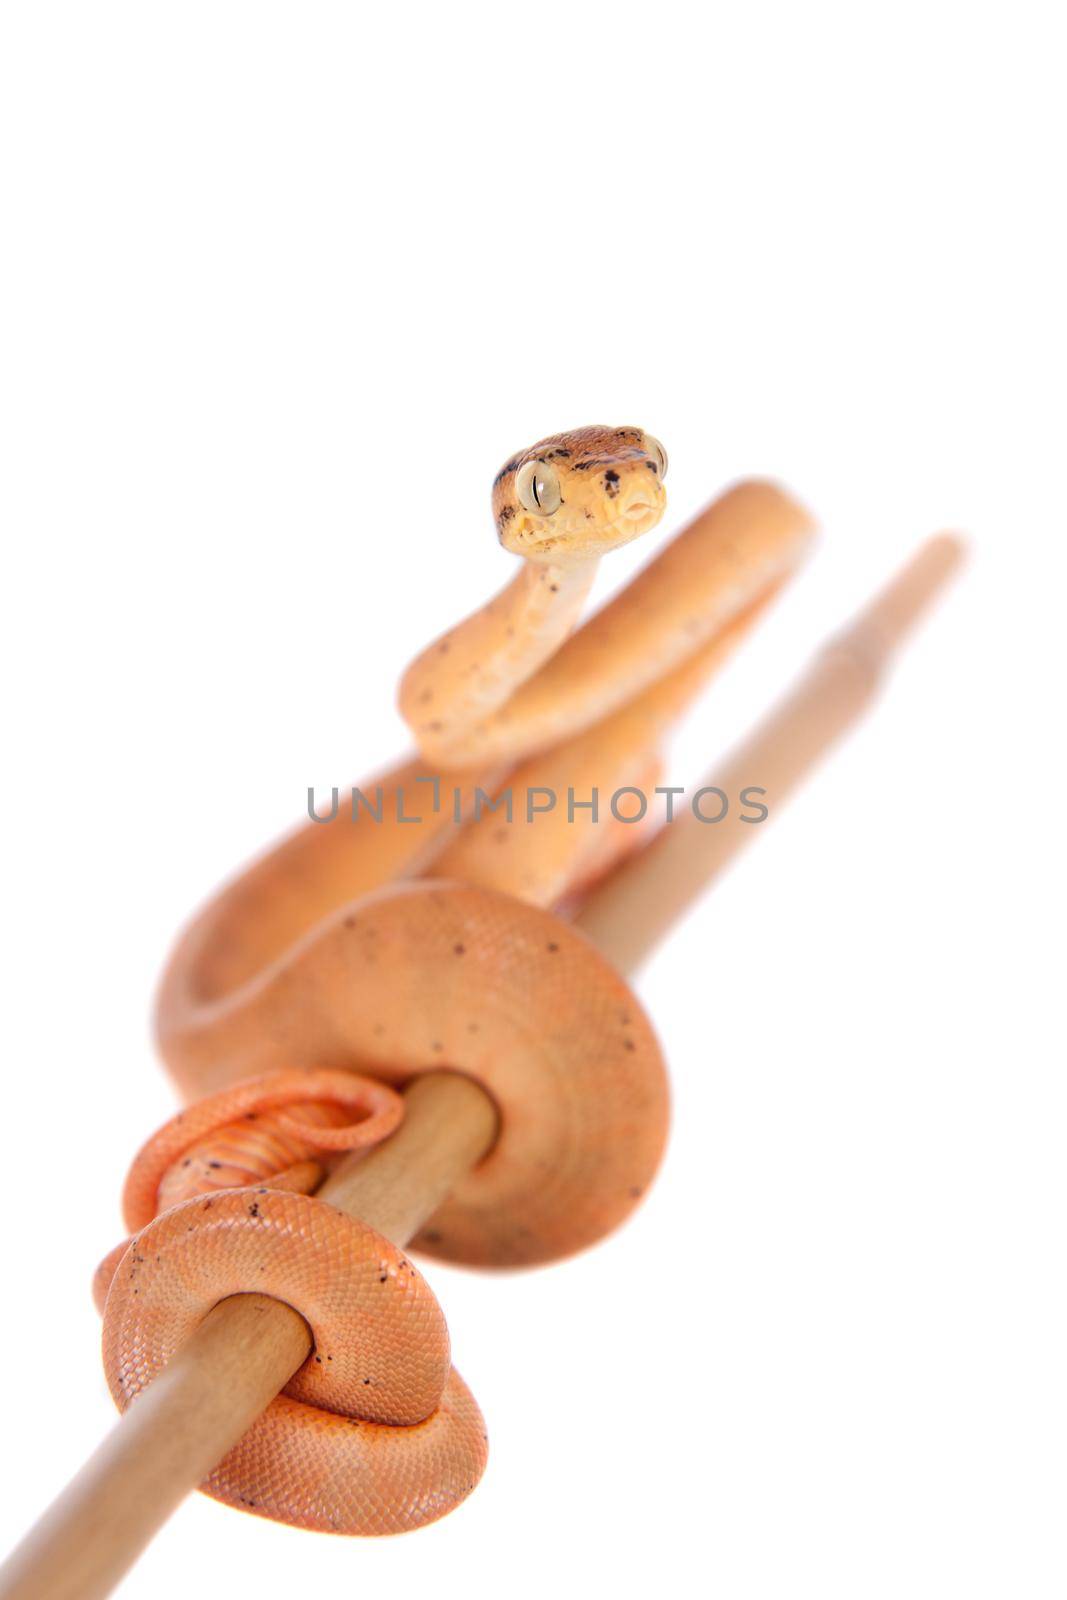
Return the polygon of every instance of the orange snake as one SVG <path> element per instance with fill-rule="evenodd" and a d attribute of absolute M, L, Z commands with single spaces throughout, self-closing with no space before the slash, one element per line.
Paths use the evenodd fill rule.
<path fill-rule="evenodd" d="M 377 780 L 383 816 L 305 825 L 241 874 L 186 929 L 165 972 L 157 1005 L 160 1049 L 190 1108 L 149 1141 L 134 1164 L 124 1198 L 131 1239 L 102 1263 L 95 1288 L 104 1309 L 105 1370 L 120 1407 L 145 1386 L 215 1301 L 245 1288 L 272 1293 L 301 1309 L 315 1337 L 312 1357 L 203 1487 L 220 1498 L 302 1526 L 363 1533 L 395 1532 L 439 1517 L 473 1488 L 485 1464 L 484 1430 L 476 1404 L 450 1364 L 447 1330 L 433 1297 L 403 1251 L 310 1195 L 333 1151 L 385 1137 L 403 1112 L 392 1086 L 446 1066 L 478 1079 L 499 1108 L 495 1146 L 412 1243 L 419 1251 L 487 1268 L 548 1262 L 593 1243 L 629 1215 L 653 1177 L 666 1139 L 667 1075 L 653 1031 L 629 987 L 584 937 L 557 916 L 642 841 L 641 827 L 579 807 L 478 809 L 484 797 L 651 788 L 666 730 L 805 553 L 812 531 L 806 513 L 773 485 L 741 484 L 699 515 L 620 595 L 574 632 L 601 555 L 652 529 L 665 509 L 663 447 L 639 429 L 592 427 L 550 437 L 508 461 L 493 483 L 493 510 L 501 543 L 524 561 L 504 592 L 431 645 L 404 674 L 399 703 L 421 752 Z M 461 798 L 462 820 L 436 800 L 433 778 L 445 777 Z"/>

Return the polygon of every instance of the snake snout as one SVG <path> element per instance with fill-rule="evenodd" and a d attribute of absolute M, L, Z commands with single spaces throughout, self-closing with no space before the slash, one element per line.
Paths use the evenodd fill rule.
<path fill-rule="evenodd" d="M 662 514 L 666 498 L 661 483 L 646 472 L 627 474 L 619 488 L 611 508 L 611 518 L 615 528 L 630 538 L 653 527 Z"/>
<path fill-rule="evenodd" d="M 644 496 L 635 496 L 625 502 L 621 511 L 622 516 L 629 519 L 640 518 L 653 512 L 657 509 L 655 501 Z"/>

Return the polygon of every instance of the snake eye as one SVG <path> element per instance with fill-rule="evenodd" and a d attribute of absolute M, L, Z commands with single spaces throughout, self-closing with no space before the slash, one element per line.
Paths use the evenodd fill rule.
<path fill-rule="evenodd" d="M 643 437 L 643 449 L 656 465 L 658 474 L 661 479 L 665 476 L 668 468 L 668 459 L 666 451 L 658 439 L 646 433 Z"/>
<path fill-rule="evenodd" d="M 550 516 L 560 506 L 562 499 L 558 475 L 555 469 L 545 461 L 533 460 L 525 463 L 518 471 L 515 482 L 515 492 L 522 506 L 531 513 Z"/>

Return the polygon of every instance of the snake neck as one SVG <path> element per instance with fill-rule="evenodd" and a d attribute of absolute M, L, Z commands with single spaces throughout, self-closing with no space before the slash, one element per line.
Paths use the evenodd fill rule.
<path fill-rule="evenodd" d="M 527 562 L 505 590 L 438 639 L 412 663 L 402 679 L 398 705 L 426 760 L 447 770 L 465 765 L 464 737 L 484 719 L 504 706 L 513 693 L 551 657 L 576 625 L 594 579 L 600 558 L 594 556 L 585 561 L 555 564 Z"/>

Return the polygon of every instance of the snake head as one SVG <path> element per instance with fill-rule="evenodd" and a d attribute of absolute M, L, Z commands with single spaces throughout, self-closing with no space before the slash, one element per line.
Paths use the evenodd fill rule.
<path fill-rule="evenodd" d="M 501 545 L 531 561 L 558 564 L 593 559 L 646 533 L 660 520 L 666 503 L 663 481 L 668 461 L 660 442 L 639 428 L 591 426 L 553 435 L 509 459 L 493 482 L 493 510 Z"/>

